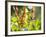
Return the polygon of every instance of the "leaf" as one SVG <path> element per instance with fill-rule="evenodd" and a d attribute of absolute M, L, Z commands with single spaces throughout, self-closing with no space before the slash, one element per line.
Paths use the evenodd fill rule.
<path fill-rule="evenodd" d="M 13 30 L 11 31 L 19 31 L 20 30 L 16 25 L 12 25 L 11 29 Z"/>
<path fill-rule="evenodd" d="M 35 26 L 36 30 L 39 30 L 41 26 L 41 24 L 40 20 L 37 19 L 36 22 L 36 28 Z"/>
<path fill-rule="evenodd" d="M 11 18 L 12 22 L 17 22 L 17 17 L 13 17 Z"/>

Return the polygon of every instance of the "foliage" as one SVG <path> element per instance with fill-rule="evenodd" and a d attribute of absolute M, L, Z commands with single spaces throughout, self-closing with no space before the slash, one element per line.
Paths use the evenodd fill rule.
<path fill-rule="evenodd" d="M 40 30 L 41 29 L 41 20 L 39 19 L 39 15 L 37 19 L 37 15 L 36 15 L 36 20 L 33 20 L 31 19 L 32 18 L 31 11 L 28 7 L 26 7 L 26 18 L 25 18 L 26 20 L 24 20 L 23 29 L 25 28 L 25 29 L 27 29 L 28 31 L 32 31 L 32 30 Z M 18 16 L 13 16 L 11 17 L 11 31 L 23 31 L 23 30 L 21 30 L 22 28 L 19 27 L 19 25 L 21 25 L 20 21 L 19 21 L 19 17 Z M 18 7 L 19 9 L 21 9 L 21 7 Z M 22 11 L 24 7 L 22 7 Z M 19 13 L 20 13 L 20 10 L 19 10 Z M 39 8 L 39 7 L 38 7 Z M 37 10 L 36 10 L 37 11 Z M 15 13 L 14 14 L 15 14 Z M 20 14 L 21 15 L 21 14 Z M 20 24 L 19 24 L 20 23 Z"/>

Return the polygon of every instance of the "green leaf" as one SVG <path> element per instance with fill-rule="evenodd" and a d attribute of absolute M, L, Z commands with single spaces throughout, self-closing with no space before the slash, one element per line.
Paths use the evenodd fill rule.
<path fill-rule="evenodd" d="M 13 17 L 11 18 L 12 22 L 17 22 L 17 17 Z"/>

